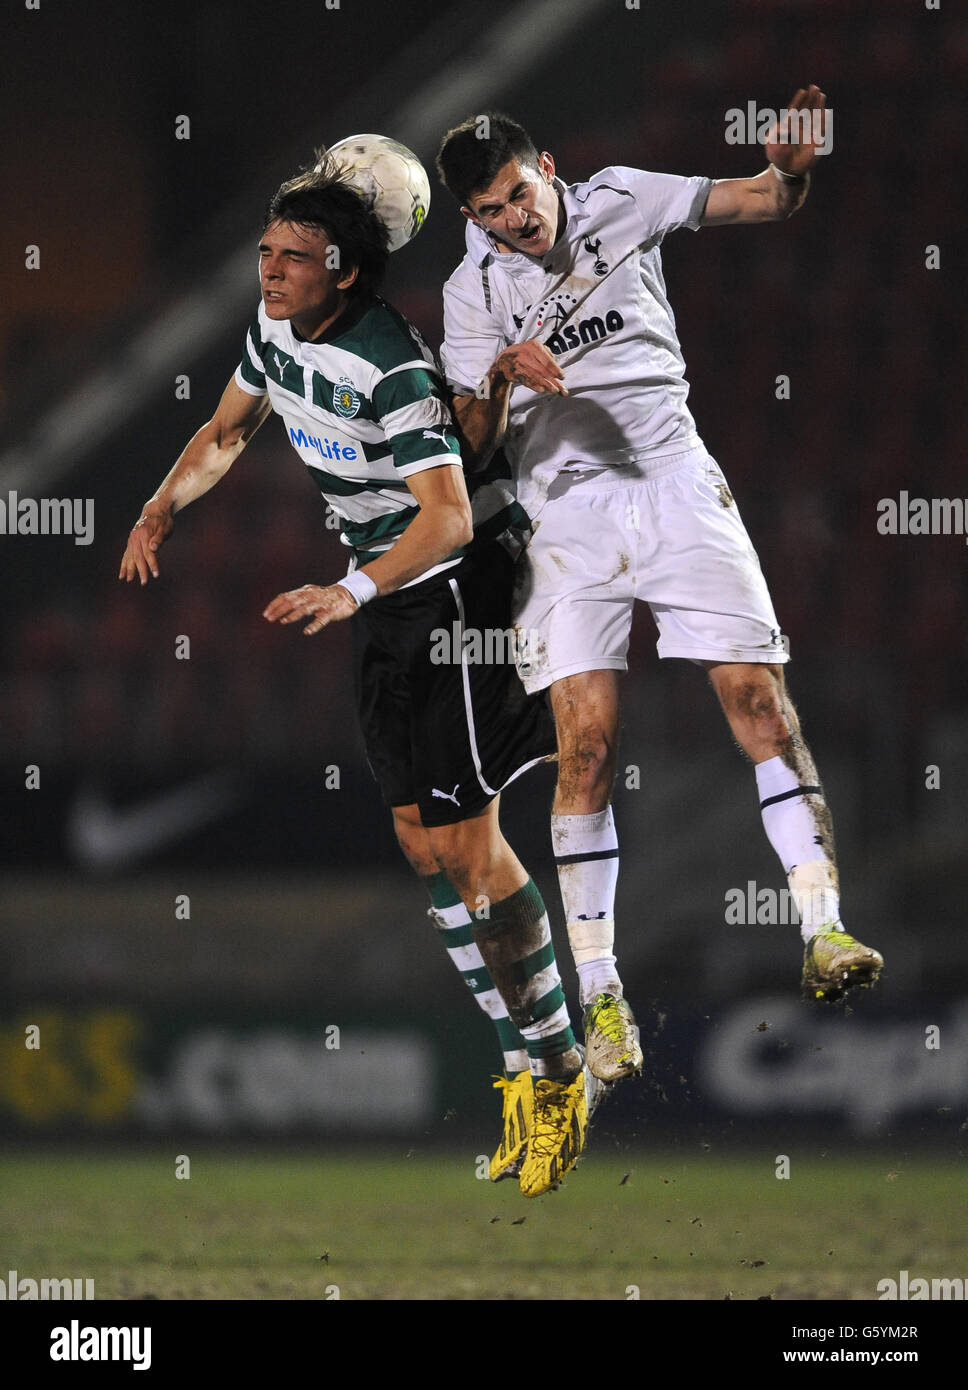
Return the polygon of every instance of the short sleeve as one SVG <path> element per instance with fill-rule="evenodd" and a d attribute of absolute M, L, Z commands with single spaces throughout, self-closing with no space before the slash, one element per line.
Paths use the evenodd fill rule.
<path fill-rule="evenodd" d="M 683 176 L 651 172 L 620 166 L 615 166 L 602 172 L 594 182 L 615 182 L 627 189 L 634 198 L 644 226 L 644 242 L 659 242 L 668 232 L 684 227 L 694 230 L 699 229 L 713 180 L 703 176 Z"/>
<path fill-rule="evenodd" d="M 447 405 L 443 399 L 437 373 L 429 368 L 407 365 L 384 375 L 373 391 L 373 403 L 391 451 L 398 475 L 404 477 L 447 463 L 460 464 L 460 447 Z"/>
<path fill-rule="evenodd" d="M 497 322 L 485 306 L 483 288 L 479 277 L 476 286 L 470 276 L 462 276 L 459 280 L 453 278 L 445 284 L 443 292 L 444 322 L 444 341 L 439 353 L 448 385 L 455 394 L 473 396 L 498 355 L 509 343 Z"/>
<path fill-rule="evenodd" d="M 251 324 L 247 334 L 241 361 L 235 373 L 235 383 L 244 391 L 252 395 L 263 395 L 267 393 L 266 381 L 262 357 L 263 344 L 258 317 Z"/>

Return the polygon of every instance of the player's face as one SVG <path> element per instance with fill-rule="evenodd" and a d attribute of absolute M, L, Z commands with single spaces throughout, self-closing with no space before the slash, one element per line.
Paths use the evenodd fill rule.
<path fill-rule="evenodd" d="M 263 301 L 268 318 L 275 320 L 289 319 L 304 338 L 313 339 L 339 315 L 345 305 L 347 290 L 356 278 L 356 268 L 345 274 L 339 268 L 338 248 L 332 246 L 321 229 L 277 220 L 267 228 L 260 243 L 260 279 Z"/>
<path fill-rule="evenodd" d="M 554 163 L 552 156 L 545 152 L 539 158 L 538 167 L 523 166 L 516 160 L 508 161 L 486 188 L 475 192 L 468 205 L 462 208 L 465 215 L 511 249 L 537 257 L 545 255 L 553 246 L 563 228 L 564 211 L 553 183 Z"/>

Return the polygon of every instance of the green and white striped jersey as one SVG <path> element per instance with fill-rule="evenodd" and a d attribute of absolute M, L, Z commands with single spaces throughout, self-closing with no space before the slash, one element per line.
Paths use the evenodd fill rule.
<path fill-rule="evenodd" d="M 330 506 L 340 519 L 343 543 L 352 548 L 357 567 L 390 548 L 419 509 L 404 479 L 426 469 L 460 461 L 460 452 L 445 397 L 441 374 L 432 353 L 415 328 L 401 314 L 377 297 L 352 302 L 321 337 L 308 343 L 295 335 L 289 321 L 272 321 L 261 306 L 250 327 L 235 382 L 243 390 L 254 395 L 268 395 L 273 408 L 283 418 L 290 441 Z"/>

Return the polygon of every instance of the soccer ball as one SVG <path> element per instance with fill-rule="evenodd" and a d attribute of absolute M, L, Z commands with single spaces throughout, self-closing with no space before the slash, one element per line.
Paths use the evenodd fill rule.
<path fill-rule="evenodd" d="M 389 250 L 396 251 L 412 240 L 423 224 L 430 206 L 430 186 L 426 171 L 415 155 L 403 145 L 387 137 L 375 134 L 361 134 L 342 140 L 327 151 L 348 176 L 347 182 L 364 196 L 385 225 L 390 235 Z"/>

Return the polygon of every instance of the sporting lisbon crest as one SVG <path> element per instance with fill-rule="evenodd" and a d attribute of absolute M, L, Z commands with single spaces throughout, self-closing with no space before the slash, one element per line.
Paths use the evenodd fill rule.
<path fill-rule="evenodd" d="M 348 379 L 342 379 L 335 385 L 333 395 L 333 406 L 336 413 L 341 417 L 347 419 L 354 417 L 359 411 L 361 402 L 358 394 Z"/>

